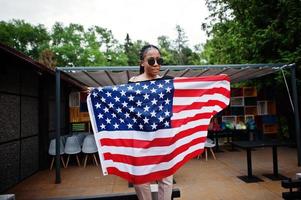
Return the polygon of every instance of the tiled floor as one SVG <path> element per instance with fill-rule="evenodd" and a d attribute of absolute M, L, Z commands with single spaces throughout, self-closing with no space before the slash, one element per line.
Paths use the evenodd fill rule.
<path fill-rule="evenodd" d="M 273 200 L 282 199 L 281 194 L 284 190 L 282 189 L 280 181 L 272 181 L 262 176 L 263 173 L 272 173 L 272 152 L 271 148 L 260 148 L 252 152 L 253 164 L 253 174 L 260 177 L 265 182 L 253 183 L 246 183 L 237 178 L 237 176 L 246 175 L 247 171 L 246 160 L 246 152 L 242 150 L 235 152 L 226 151 L 220 153 L 216 153 L 217 160 L 213 160 L 211 156 L 207 162 L 205 159 L 193 159 L 184 165 L 175 175 L 176 184 L 173 186 L 181 190 L 181 200 L 196 200 L 200 199 L 213 200 L 238 200 L 242 199 L 251 200 Z M 102 176 L 100 169 L 90 164 L 86 168 L 74 166 L 70 166 L 66 169 L 62 169 L 62 184 L 54 184 L 55 176 L 55 170 L 51 171 L 47 170 L 39 172 L 7 191 L 7 193 L 15 193 L 17 200 L 28 199 L 40 199 L 69 196 L 94 195 L 134 191 L 133 188 L 128 188 L 127 181 L 115 176 Z M 296 149 L 285 147 L 278 148 L 279 172 L 284 175 L 290 177 L 295 177 L 295 173 L 301 171 L 297 164 Z"/>

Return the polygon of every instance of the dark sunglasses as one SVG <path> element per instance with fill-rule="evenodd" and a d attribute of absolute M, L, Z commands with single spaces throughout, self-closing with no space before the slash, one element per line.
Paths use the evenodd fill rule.
<path fill-rule="evenodd" d="M 147 61 L 150 66 L 154 66 L 155 64 L 156 61 L 158 65 L 162 65 L 163 63 L 163 58 L 157 58 L 151 57 L 147 59 Z"/>

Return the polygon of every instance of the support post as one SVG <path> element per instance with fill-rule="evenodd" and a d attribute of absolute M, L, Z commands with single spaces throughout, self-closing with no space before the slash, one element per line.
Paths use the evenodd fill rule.
<path fill-rule="evenodd" d="M 56 69 L 56 176 L 55 183 L 57 184 L 61 183 L 60 163 L 60 120 L 61 122 L 60 118 L 61 96 L 61 89 L 60 76 L 61 74 L 59 69 Z"/>
<path fill-rule="evenodd" d="M 296 64 L 294 63 L 289 65 L 291 68 L 291 78 L 292 88 L 293 98 L 294 112 L 295 130 L 297 146 L 297 152 L 298 166 L 301 166 L 301 143 L 300 138 L 301 140 L 300 133 L 300 121 L 299 117 L 298 100 L 298 93 L 296 81 Z"/>

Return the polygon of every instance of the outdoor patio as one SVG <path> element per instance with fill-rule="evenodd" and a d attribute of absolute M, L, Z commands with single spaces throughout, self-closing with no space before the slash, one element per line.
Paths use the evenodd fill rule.
<path fill-rule="evenodd" d="M 189 200 L 204 199 L 210 200 L 245 199 L 251 200 L 252 199 L 270 199 L 272 200 L 281 199 L 282 192 L 285 191 L 281 186 L 281 181 L 273 181 L 261 175 L 267 173 L 272 173 L 273 168 L 272 163 L 272 148 L 258 148 L 252 152 L 253 175 L 257 176 L 265 181 L 254 183 L 245 183 L 236 176 L 247 175 L 246 151 L 242 150 L 231 152 L 222 146 L 224 152 L 216 153 L 217 160 L 214 160 L 209 153 L 209 158 L 207 162 L 204 157 L 201 160 L 193 159 L 184 165 L 175 175 L 176 183 L 173 188 L 179 188 L 181 193 L 181 198 L 177 199 Z M 62 184 L 55 184 L 55 170 L 50 171 L 46 170 L 39 172 L 7 191 L 7 193 L 14 193 L 17 200 L 26 199 L 43 199 L 59 197 L 76 196 L 89 196 L 105 194 L 118 193 L 133 192 L 134 188 L 129 188 L 127 181 L 115 176 L 103 176 L 99 169 L 90 162 L 87 168 L 79 167 L 75 164 L 61 170 L 62 176 Z M 297 164 L 297 149 L 288 147 L 280 147 L 278 150 L 278 159 L 279 173 L 285 176 L 294 178 L 296 173 L 301 171 Z"/>

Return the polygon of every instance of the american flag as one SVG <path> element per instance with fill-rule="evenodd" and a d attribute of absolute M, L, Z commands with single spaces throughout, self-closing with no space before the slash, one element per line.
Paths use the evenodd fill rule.
<path fill-rule="evenodd" d="M 230 94 L 230 83 L 229 78 L 225 75 L 167 79 L 158 79 L 150 81 L 145 81 L 120 85 L 95 88 L 89 95 L 87 99 L 89 113 L 99 153 L 103 174 L 114 174 L 123 178 L 135 184 L 139 184 L 161 179 L 173 174 L 187 161 L 203 152 L 207 135 L 207 131 L 211 118 L 229 104 Z"/>

